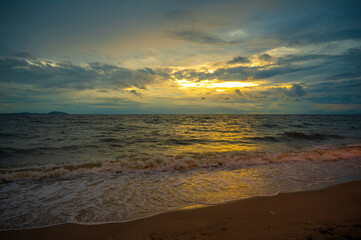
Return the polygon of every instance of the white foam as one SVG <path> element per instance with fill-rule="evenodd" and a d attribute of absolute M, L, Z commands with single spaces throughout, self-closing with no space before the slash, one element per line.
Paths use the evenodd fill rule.
<path fill-rule="evenodd" d="M 330 177 L 352 174 L 356 171 L 353 167 L 361 165 L 359 159 L 340 161 L 322 161 L 282 162 L 278 164 L 270 164 L 231 170 L 219 168 L 196 169 L 188 171 L 158 172 L 154 174 L 139 174 L 135 172 L 130 172 L 126 174 L 87 174 L 71 178 L 48 179 L 43 181 L 18 181 L 8 182 L 0 185 L 0 211 L 2 212 L 0 224 L 0 229 L 38 227 L 68 222 L 83 223 L 96 223 L 120 221 L 127 221 L 168 211 L 191 205 L 200 204 L 208 205 L 257 196 L 268 196 L 292 189 L 299 188 L 323 182 L 330 181 Z"/>

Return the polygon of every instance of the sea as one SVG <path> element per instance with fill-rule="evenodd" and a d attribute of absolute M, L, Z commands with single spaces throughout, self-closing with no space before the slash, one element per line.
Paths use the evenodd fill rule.
<path fill-rule="evenodd" d="M 270 196 L 280 193 L 334 182 L 341 177 L 358 175 L 361 164 L 361 115 L 198 115 L 194 114 L 156 115 L 138 115 L 0 114 L 0 230 L 34 228 L 66 223 L 91 224 L 128 221 L 170 211 L 210 205 L 259 196 Z"/>

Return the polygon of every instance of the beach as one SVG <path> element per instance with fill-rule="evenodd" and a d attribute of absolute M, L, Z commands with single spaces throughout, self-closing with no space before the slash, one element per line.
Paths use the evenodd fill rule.
<path fill-rule="evenodd" d="M 0 239 L 116 239 L 233 239 L 361 239 L 361 180 L 340 184 L 319 190 L 298 192 L 282 193 L 276 196 L 262 197 L 257 197 L 206 207 L 169 212 L 150 217 L 122 223 L 113 223 L 93 225 L 63 224 L 44 228 L 4 231 L 0 232 Z"/>
<path fill-rule="evenodd" d="M 2 37 L 0 43 L 0 240 L 23 239 L 138 239 L 142 240 L 189 239 L 294 239 L 361 240 L 361 0 L 300 1 L 260 0 L 145 1 L 141 0 L 101 1 L 20 1 L 2 0 L 0 4 L 0 33 Z"/>

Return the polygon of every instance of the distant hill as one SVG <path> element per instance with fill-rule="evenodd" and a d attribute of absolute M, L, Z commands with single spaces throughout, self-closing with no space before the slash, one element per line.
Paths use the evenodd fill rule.
<path fill-rule="evenodd" d="M 51 112 L 49 112 L 48 115 L 60 115 L 69 114 L 65 112 L 53 111 Z"/>

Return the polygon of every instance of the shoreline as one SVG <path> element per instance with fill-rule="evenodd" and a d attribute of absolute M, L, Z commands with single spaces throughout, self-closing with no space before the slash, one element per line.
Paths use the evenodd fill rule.
<path fill-rule="evenodd" d="M 202 208 L 221 205 L 239 201 L 261 197 L 273 197 L 278 195 L 282 193 L 286 193 L 299 192 L 320 190 L 343 183 L 351 182 L 356 181 L 361 181 L 361 172 L 359 168 L 355 168 L 357 172 L 347 175 L 342 175 L 328 178 L 321 182 L 317 182 L 311 183 L 302 187 L 280 191 L 270 195 L 256 195 L 248 198 L 231 200 L 223 202 L 212 204 L 204 204 L 200 203 L 187 206 L 181 207 L 171 210 L 163 212 L 158 212 L 150 215 L 146 215 L 128 220 L 120 221 L 116 221 L 96 222 L 92 223 L 80 222 L 68 222 L 52 224 L 43 226 L 24 228 L 4 229 L 0 229 L 0 233 L 4 231 L 12 231 L 33 230 L 45 228 L 54 227 L 66 224 L 71 224 L 89 226 L 109 224 L 126 223 L 156 216 L 162 214 L 172 212 Z"/>
<path fill-rule="evenodd" d="M 313 235 L 312 239 L 325 239 L 317 237 L 346 236 L 349 238 L 334 238 L 338 239 L 354 239 L 361 238 L 361 180 L 337 184 L 338 180 L 331 186 L 323 189 L 300 191 L 284 192 L 274 196 L 260 197 L 233 201 L 199 208 L 181 209 L 127 222 L 96 224 L 81 224 L 69 223 L 40 228 L 16 230 L 8 230 L 0 231 L 0 238 L 7 239 L 114 239 L 227 239 L 306 239 Z"/>

